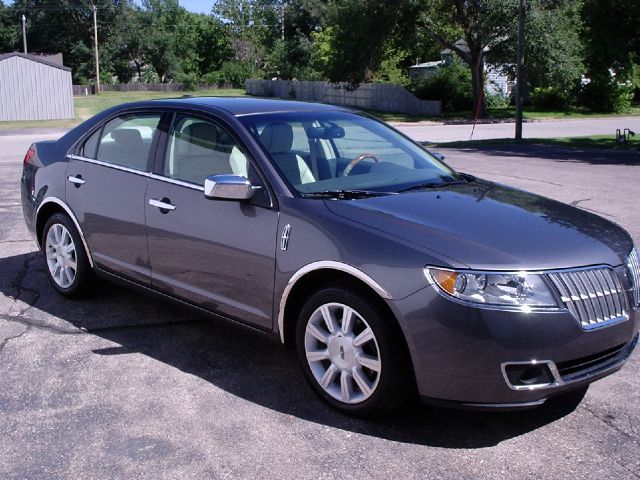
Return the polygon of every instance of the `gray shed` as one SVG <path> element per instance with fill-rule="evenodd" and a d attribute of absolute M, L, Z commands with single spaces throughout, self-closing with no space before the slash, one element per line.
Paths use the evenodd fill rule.
<path fill-rule="evenodd" d="M 0 54 L 0 121 L 31 120 L 62 119 L 74 119 L 73 95 L 71 69 L 40 58 L 19 53 Z"/>

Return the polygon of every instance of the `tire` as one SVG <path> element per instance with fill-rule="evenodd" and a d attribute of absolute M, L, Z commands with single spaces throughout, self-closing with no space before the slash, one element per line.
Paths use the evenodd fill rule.
<path fill-rule="evenodd" d="M 62 295 L 71 298 L 81 297 L 87 291 L 91 278 L 91 271 L 86 251 L 74 224 L 68 216 L 57 212 L 48 219 L 43 230 L 41 241 L 41 251 L 45 262 L 47 275 L 53 287 Z"/>
<path fill-rule="evenodd" d="M 322 400 L 343 413 L 358 417 L 375 417 L 395 409 L 407 400 L 409 390 L 411 369 L 406 348 L 394 320 L 385 317 L 381 308 L 367 299 L 368 293 L 355 289 L 347 284 L 335 284 L 321 289 L 309 297 L 301 310 L 296 327 L 296 348 L 300 364 L 307 381 Z"/>

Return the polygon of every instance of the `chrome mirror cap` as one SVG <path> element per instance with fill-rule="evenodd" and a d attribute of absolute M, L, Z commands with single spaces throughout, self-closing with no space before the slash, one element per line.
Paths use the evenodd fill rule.
<path fill-rule="evenodd" d="M 214 199 L 241 200 L 248 200 L 254 195 L 255 190 L 260 187 L 255 187 L 244 177 L 236 175 L 213 175 L 205 178 L 204 191 L 205 198 Z"/>

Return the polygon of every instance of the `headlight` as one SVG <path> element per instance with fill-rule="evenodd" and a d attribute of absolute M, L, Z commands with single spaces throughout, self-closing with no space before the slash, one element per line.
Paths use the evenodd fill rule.
<path fill-rule="evenodd" d="M 464 301 L 490 306 L 515 307 L 521 307 L 525 311 L 532 307 L 556 307 L 557 303 L 551 292 L 543 280 L 541 275 L 524 272 L 510 273 L 472 271 L 464 270 L 459 271 L 429 267 L 424 267 L 425 275 L 435 286 L 448 295 Z"/>

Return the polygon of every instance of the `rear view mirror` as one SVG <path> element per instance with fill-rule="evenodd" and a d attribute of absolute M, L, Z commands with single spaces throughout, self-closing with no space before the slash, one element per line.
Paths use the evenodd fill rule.
<path fill-rule="evenodd" d="M 336 125 L 331 125 L 327 127 L 310 127 L 306 129 L 307 136 L 311 139 L 328 139 L 343 138 L 345 135 L 345 129 Z"/>
<path fill-rule="evenodd" d="M 253 197 L 255 190 L 261 187 L 255 187 L 244 177 L 236 175 L 213 175 L 205 178 L 204 191 L 205 198 L 214 199 L 239 200 L 247 200 Z"/>

